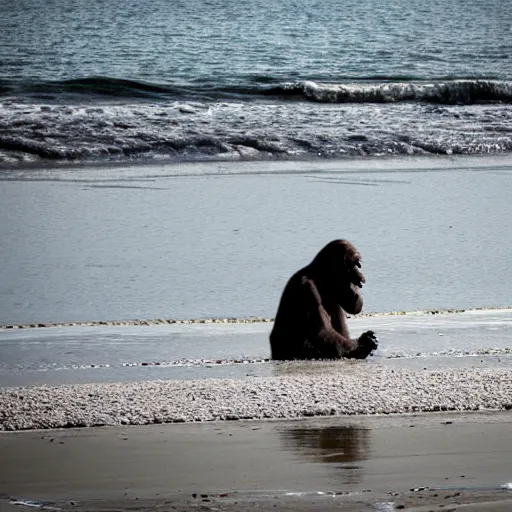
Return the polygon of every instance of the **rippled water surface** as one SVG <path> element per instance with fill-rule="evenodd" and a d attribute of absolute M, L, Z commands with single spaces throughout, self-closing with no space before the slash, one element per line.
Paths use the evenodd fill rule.
<path fill-rule="evenodd" d="M 339 237 L 353 241 L 362 253 L 367 283 L 363 289 L 366 311 L 389 311 L 502 306 L 509 306 L 512 287 L 510 230 L 512 173 L 508 157 L 494 160 L 462 157 L 442 160 L 389 160 L 271 165 L 264 163 L 199 164 L 178 166 L 27 171 L 19 173 L 4 173 L 0 189 L 0 283 L 0 324 L 150 318 L 273 317 L 285 282 L 293 272 L 309 263 L 326 242 Z"/>
<path fill-rule="evenodd" d="M 7 167 L 34 162 L 175 160 L 228 159 L 258 159 L 506 152 L 512 150 L 512 8 L 510 2 L 499 1 L 483 4 L 475 0 L 381 1 L 357 2 L 352 0 L 255 1 L 194 0 L 190 2 L 163 0 L 148 3 L 140 0 L 117 1 L 13 2 L 0 1 L 0 163 Z"/>
<path fill-rule="evenodd" d="M 471 311 L 456 313 L 387 315 L 353 318 L 348 322 L 354 338 L 367 329 L 376 331 L 381 344 L 374 356 L 365 361 L 317 361 L 273 362 L 269 360 L 270 351 L 268 337 L 272 324 L 266 323 L 215 325 L 180 325 L 61 327 L 26 329 L 0 329 L 0 387 L 6 386 L 98 382 L 136 381 L 162 379 L 243 378 L 278 376 L 294 376 L 359 372 L 366 364 L 413 370 L 480 367 L 509 368 L 512 361 L 512 348 L 509 341 L 512 330 L 512 309 Z"/>
<path fill-rule="evenodd" d="M 361 2 L 353 0 L 281 0 L 274 2 L 241 0 L 236 2 L 221 0 L 156 0 L 150 3 L 140 0 L 106 2 L 102 0 L 81 1 L 75 0 L 38 2 L 33 0 L 12 3 L 2 0 L 2 47 L 0 51 L 4 79 L 33 81 L 66 80 L 95 76 L 103 76 L 179 85 L 204 84 L 220 85 L 295 79 L 310 80 L 328 80 L 401 77 L 426 79 L 479 77 L 488 78 L 512 78 L 511 46 L 512 7 L 506 0 L 483 3 L 476 0 L 390 0 Z"/>
<path fill-rule="evenodd" d="M 502 0 L 485 3 L 474 0 L 376 0 L 226 1 L 222 0 L 8 1 L 0 0 L 0 324 L 153 318 L 273 317 L 283 285 L 292 272 L 306 264 L 327 241 L 342 237 L 352 240 L 363 254 L 368 283 L 364 290 L 366 311 L 508 306 L 511 295 L 510 253 L 512 114 L 512 3 Z M 240 340 L 236 333 L 221 342 L 204 335 L 190 354 L 186 338 L 175 337 L 171 355 L 165 342 L 135 331 L 123 354 L 115 350 L 118 334 L 111 331 L 95 340 L 96 332 L 75 331 L 67 338 L 37 340 L 38 334 L 0 347 L 11 356 L 8 373 L 20 364 L 24 372 L 16 382 L 65 382 L 142 378 L 197 375 L 187 367 L 141 366 L 149 346 L 157 362 L 213 357 L 225 361 L 247 356 L 264 360 L 268 353 L 266 332 Z M 243 362 L 207 368 L 219 376 L 245 376 Z M 274 366 L 255 362 L 248 373 L 269 374 Z M 505 153 L 504 157 L 470 159 L 454 155 Z M 460 345 L 436 341 L 435 346 L 444 353 Z M 383 344 L 410 353 L 411 344 L 395 345 Z M 116 370 L 82 365 L 119 365 Z M 41 372 L 53 377 L 41 381 Z M 484 342 L 474 350 L 489 348 Z"/>

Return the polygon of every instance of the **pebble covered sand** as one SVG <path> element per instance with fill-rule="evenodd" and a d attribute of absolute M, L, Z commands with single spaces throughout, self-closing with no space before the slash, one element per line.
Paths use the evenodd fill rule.
<path fill-rule="evenodd" d="M 287 375 L 265 378 L 154 381 L 138 383 L 64 385 L 55 387 L 4 388 L 0 390 L 0 430 L 16 430 L 113 425 L 137 425 L 158 423 L 250 419 L 269 419 L 362 414 L 381 414 L 436 411 L 512 410 L 512 370 L 500 368 L 478 368 L 450 369 L 439 371 L 392 369 L 370 364 L 348 362 L 340 371 L 305 375 Z"/>

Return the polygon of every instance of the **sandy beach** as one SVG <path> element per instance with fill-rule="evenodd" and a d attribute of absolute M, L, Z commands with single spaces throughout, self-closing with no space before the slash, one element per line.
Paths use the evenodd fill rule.
<path fill-rule="evenodd" d="M 392 315 L 374 315 L 350 319 L 354 334 L 373 328 L 379 333 L 382 347 L 366 360 L 273 362 L 269 360 L 268 333 L 270 323 L 217 325 L 207 324 L 156 325 L 151 327 L 118 326 L 17 329 L 0 330 L 0 339 L 4 360 L 0 366 L 0 430 L 19 430 L 49 428 L 136 425 L 159 423 L 254 419 L 290 419 L 302 417 L 440 411 L 512 410 L 511 348 L 508 342 L 512 332 L 512 309 Z"/>
<path fill-rule="evenodd" d="M 77 511 L 128 510 L 327 510 L 372 511 L 416 510 L 482 510 L 507 511 L 512 505 L 510 459 L 512 455 L 509 439 L 512 433 L 511 413 L 480 413 L 462 414 L 435 413 L 426 415 L 339 418 L 315 420 L 210 423 L 206 424 L 56 430 L 0 434 L 1 465 L 0 470 L 1 511 L 17 510 L 15 503 Z"/>
<path fill-rule="evenodd" d="M 24 432 L 0 432 L 0 511 L 12 512 L 29 506 L 67 511 L 171 510 L 186 511 L 284 510 L 413 511 L 449 510 L 505 512 L 512 506 L 510 462 L 511 411 L 512 381 L 507 343 L 510 327 L 509 310 L 441 314 L 364 317 L 353 322 L 361 330 L 369 323 L 378 324 L 392 351 L 406 350 L 412 336 L 420 340 L 417 350 L 428 350 L 424 355 L 386 358 L 378 355 L 368 361 L 266 363 L 241 365 L 244 369 L 260 367 L 251 378 L 222 363 L 231 378 L 212 378 L 212 365 L 183 368 L 197 378 L 181 381 L 178 373 L 162 373 L 172 380 L 155 380 L 150 366 L 112 369 L 113 375 L 132 379 L 123 383 L 104 382 L 105 373 L 85 372 L 92 381 L 86 384 L 62 384 L 55 386 L 2 387 L 0 398 L 3 429 L 32 429 Z M 21 333 L 26 347 L 36 348 L 55 328 L 4 330 L 14 342 Z M 262 324 L 233 324 L 232 329 L 248 348 L 261 337 Z M 213 341 L 209 326 L 189 326 L 200 348 Z M 76 368 L 65 377 L 48 371 L 39 372 L 39 379 L 82 379 Z M 483 337 L 498 353 L 477 355 Z M 226 327 L 217 332 L 217 346 L 222 347 Z M 68 341 L 73 329 L 80 333 L 80 326 L 63 331 Z M 86 426 L 90 428 L 57 429 L 53 427 Z M 59 345 L 50 345 L 49 351 L 59 351 Z M 291 416 L 294 420 L 265 419 Z M 442 356 L 443 344 L 452 348 Z M 162 331 L 172 339 L 170 327 Z M 183 333 L 185 326 L 173 328 Z"/>

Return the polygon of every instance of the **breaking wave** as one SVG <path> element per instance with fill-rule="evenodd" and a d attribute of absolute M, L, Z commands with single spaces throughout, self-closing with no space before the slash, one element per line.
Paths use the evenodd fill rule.
<path fill-rule="evenodd" d="M 326 103 L 389 103 L 410 101 L 440 104 L 462 104 L 467 105 L 492 102 L 512 103 L 512 82 L 484 80 L 455 80 L 446 82 L 424 83 L 388 83 L 366 84 L 320 84 L 313 82 L 308 82 L 287 85 L 282 88 L 283 92 L 288 91 L 292 94 L 298 94 L 311 101 Z"/>
<path fill-rule="evenodd" d="M 65 163 L 90 162 L 240 160 L 256 160 L 310 158 L 357 158 L 366 156 L 480 154 L 512 151 L 512 82 L 493 80 L 452 80 L 429 83 L 409 81 L 366 82 L 329 84 L 303 81 L 286 83 L 252 79 L 241 86 L 202 83 L 189 86 L 162 85 L 107 78 L 88 78 L 61 82 L 17 83 L 0 80 L 0 165 L 33 164 L 51 160 Z"/>
<path fill-rule="evenodd" d="M 417 80 L 397 80 L 392 77 L 375 78 L 362 78 L 358 80 L 335 83 L 323 83 L 312 81 L 275 82 L 270 78 L 259 78 L 236 84 L 205 83 L 180 85 L 151 83 L 133 80 L 104 77 L 89 77 L 80 79 L 46 82 L 29 81 L 18 83 L 0 80 L 0 97 L 11 97 L 48 100 L 109 98 L 121 100 L 131 98 L 146 100 L 174 100 L 183 99 L 220 100 L 246 100 L 260 98 L 269 98 L 327 103 L 373 103 L 422 102 L 438 104 L 462 104 L 466 105 L 491 102 L 512 103 L 512 81 L 476 79 L 463 79 L 425 82 Z"/>

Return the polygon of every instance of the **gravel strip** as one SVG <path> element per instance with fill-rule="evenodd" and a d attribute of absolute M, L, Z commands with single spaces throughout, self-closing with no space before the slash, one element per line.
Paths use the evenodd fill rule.
<path fill-rule="evenodd" d="M 115 425 L 137 425 L 157 423 L 247 419 L 290 418 L 313 416 L 404 413 L 408 412 L 492 410 L 512 409 L 512 370 L 483 368 L 453 369 L 438 371 L 416 371 L 384 368 L 371 365 L 349 363 L 344 370 L 334 374 L 296 375 L 241 380 L 221 379 L 182 381 L 156 381 L 137 383 L 66 385 L 55 387 L 7 388 L 0 390 L 0 430 L 16 430 Z"/>

